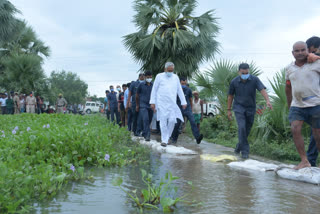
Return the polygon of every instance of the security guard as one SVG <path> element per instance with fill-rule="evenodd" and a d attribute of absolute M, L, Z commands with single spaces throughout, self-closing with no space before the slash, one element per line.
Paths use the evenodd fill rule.
<path fill-rule="evenodd" d="M 56 102 L 56 112 L 59 113 L 64 113 L 64 107 L 68 106 L 67 105 L 67 101 L 63 98 L 61 93 L 60 92 L 59 97 Z"/>
<path fill-rule="evenodd" d="M 16 91 L 13 98 L 14 104 L 14 114 L 19 114 L 20 112 L 20 100 L 17 92 Z"/>
<path fill-rule="evenodd" d="M 33 97 L 32 91 L 29 96 L 26 99 L 26 107 L 27 113 L 35 113 L 36 103 L 36 99 L 37 98 Z"/>

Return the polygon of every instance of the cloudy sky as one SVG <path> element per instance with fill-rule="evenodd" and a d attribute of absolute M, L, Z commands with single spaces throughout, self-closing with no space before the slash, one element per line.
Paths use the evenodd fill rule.
<path fill-rule="evenodd" d="M 82 0 L 10 0 L 22 13 L 22 17 L 33 27 L 40 37 L 52 49 L 52 54 L 45 62 L 44 68 L 48 76 L 52 70 L 65 70 L 77 73 L 89 86 L 89 93 L 93 95 L 104 96 L 104 90 L 111 84 L 115 85 L 125 83 L 137 78 L 137 70 L 141 67 L 134 62 L 124 47 L 122 41 L 122 36 L 137 31 L 131 20 L 134 14 L 131 0 L 92 0 L 88 1 Z M 219 23 L 222 29 L 217 39 L 221 44 L 221 54 L 217 55 L 216 59 L 226 59 L 234 61 L 254 61 L 263 71 L 262 79 L 268 87 L 268 79 L 272 79 L 274 74 L 293 60 L 291 53 L 292 45 L 295 41 L 304 40 L 315 35 L 320 35 L 320 5 L 317 0 L 309 0 L 304 2 L 296 0 L 230 0 L 226 1 L 218 0 L 198 0 L 198 6 L 194 15 L 198 16 L 211 9 L 215 9 L 215 16 L 220 18 Z M 201 65 L 201 70 L 207 69 L 212 62 Z"/>

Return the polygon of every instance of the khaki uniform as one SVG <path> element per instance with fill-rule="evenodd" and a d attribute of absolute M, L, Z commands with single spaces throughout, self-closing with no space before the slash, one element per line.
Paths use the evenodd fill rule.
<path fill-rule="evenodd" d="M 14 114 L 19 114 L 20 112 L 20 101 L 19 96 L 15 95 L 13 99 L 14 103 Z"/>
<path fill-rule="evenodd" d="M 68 105 L 67 104 L 67 101 L 63 98 L 58 98 L 56 103 L 57 107 L 57 111 L 55 112 L 59 113 L 63 113 L 64 111 L 64 106 Z"/>
<path fill-rule="evenodd" d="M 28 96 L 26 99 L 26 112 L 29 113 L 35 113 L 36 99 L 37 98 Z"/>

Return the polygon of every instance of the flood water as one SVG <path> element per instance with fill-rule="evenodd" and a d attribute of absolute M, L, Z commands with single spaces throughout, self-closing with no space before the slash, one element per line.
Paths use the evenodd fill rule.
<path fill-rule="evenodd" d="M 156 180 L 164 176 L 169 169 L 174 176 L 181 177 L 174 184 L 179 187 L 178 195 L 190 194 L 185 200 L 192 201 L 203 202 L 201 206 L 190 206 L 189 204 L 179 203 L 174 213 L 234 213 L 240 214 L 245 213 L 264 213 L 268 214 L 285 213 L 320 213 L 320 186 L 293 181 L 282 179 L 278 177 L 272 172 L 266 172 L 252 171 L 232 168 L 223 163 L 215 163 L 200 159 L 200 155 L 180 156 L 151 152 L 150 157 L 150 163 L 141 167 L 154 175 Z M 70 183 L 56 198 L 50 201 L 36 205 L 36 213 L 64 213 L 77 214 L 81 213 L 85 214 L 89 213 L 93 214 L 98 213 L 113 213 L 117 214 L 126 213 L 138 213 L 138 211 L 133 205 L 127 196 L 118 187 L 114 187 L 111 182 L 115 177 L 120 176 L 123 178 L 124 182 L 123 186 L 127 189 L 136 189 L 142 188 L 140 167 L 134 166 L 129 166 L 123 168 L 103 169 L 105 168 L 92 170 L 95 180 L 93 183 L 87 181 Z M 186 137 L 180 139 L 178 144 L 198 152 L 200 154 L 212 154 L 216 155 L 225 154 L 233 154 L 233 150 L 222 146 L 204 142 L 198 145 L 193 141 Z M 159 210 L 145 210 L 145 213 L 163 213 Z M 193 189 L 186 183 L 192 181 Z M 249 157 L 255 159 L 262 159 L 255 157 Z"/>

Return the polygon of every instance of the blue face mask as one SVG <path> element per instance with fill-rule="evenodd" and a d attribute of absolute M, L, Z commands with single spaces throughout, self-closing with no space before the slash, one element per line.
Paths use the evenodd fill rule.
<path fill-rule="evenodd" d="M 112 93 L 114 90 L 114 89 L 110 89 Z"/>
<path fill-rule="evenodd" d="M 250 74 L 242 74 L 241 77 L 241 79 L 246 80 L 250 77 Z"/>
<path fill-rule="evenodd" d="M 182 85 L 182 88 L 186 88 L 187 86 L 186 85 Z"/>
<path fill-rule="evenodd" d="M 173 74 L 173 72 L 166 72 L 167 77 L 171 77 Z"/>

